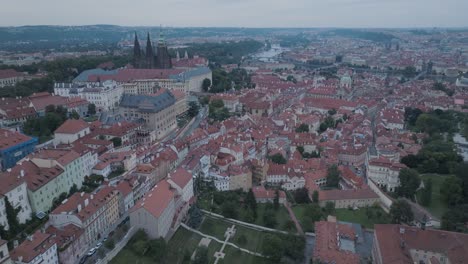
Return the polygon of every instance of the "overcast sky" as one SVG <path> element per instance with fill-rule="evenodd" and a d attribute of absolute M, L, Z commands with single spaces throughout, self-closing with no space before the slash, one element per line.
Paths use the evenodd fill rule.
<path fill-rule="evenodd" d="M 435 27 L 468 27 L 468 0 L 0 0 L 0 26 L 37 25 L 74 25 L 109 24 L 135 26 L 168 26 L 245 27 Z"/>

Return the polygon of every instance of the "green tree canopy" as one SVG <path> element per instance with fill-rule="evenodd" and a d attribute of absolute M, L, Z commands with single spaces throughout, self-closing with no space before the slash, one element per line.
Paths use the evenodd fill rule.
<path fill-rule="evenodd" d="M 416 170 L 405 168 L 404 168 L 400 170 L 399 174 L 400 186 L 396 188 L 396 192 L 399 196 L 408 198 L 413 199 L 417 189 L 418 189 L 421 183 L 421 180 L 419 174 Z"/>
<path fill-rule="evenodd" d="M 414 216 L 410 206 L 408 202 L 404 201 L 406 200 L 399 199 L 393 203 L 390 209 L 390 215 L 393 223 L 397 224 L 406 223 L 408 224 L 412 222 L 414 218 Z"/>
<path fill-rule="evenodd" d="M 457 177 L 453 176 L 448 176 L 443 182 L 440 188 L 440 192 L 442 200 L 449 206 L 452 207 L 457 205 L 463 202 L 464 197 L 463 196 L 463 192 L 462 188 L 463 184 L 462 180 Z"/>
<path fill-rule="evenodd" d="M 338 188 L 340 177 L 340 173 L 338 169 L 337 165 L 333 165 L 328 168 L 326 182 L 327 187 L 329 187 Z"/>

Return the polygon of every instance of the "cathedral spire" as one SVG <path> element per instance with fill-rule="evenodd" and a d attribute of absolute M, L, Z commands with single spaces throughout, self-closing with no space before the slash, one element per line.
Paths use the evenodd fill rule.
<path fill-rule="evenodd" d="M 146 63 L 147 68 L 153 68 L 154 64 L 154 55 L 151 41 L 149 31 L 147 35 L 146 53 Z"/>
<path fill-rule="evenodd" d="M 164 35 L 162 31 L 162 26 L 160 26 L 159 37 L 158 41 L 158 45 L 164 45 L 165 43 Z"/>
<path fill-rule="evenodd" d="M 140 67 L 141 59 L 141 50 L 137 35 L 136 31 L 135 33 L 134 42 L 133 63 L 133 65 L 135 68 L 139 68 Z"/>

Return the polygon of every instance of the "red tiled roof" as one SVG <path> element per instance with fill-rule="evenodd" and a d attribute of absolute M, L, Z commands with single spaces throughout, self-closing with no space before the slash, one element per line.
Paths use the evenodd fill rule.
<path fill-rule="evenodd" d="M 143 208 L 155 217 L 159 218 L 170 203 L 174 198 L 175 194 L 171 189 L 170 184 L 166 180 L 162 180 L 150 191 L 146 194 L 144 198 L 139 201 L 133 208 L 132 206 L 131 213 L 138 209 Z"/>
<path fill-rule="evenodd" d="M 318 259 L 319 260 L 326 263 L 345 264 L 356 264 L 360 263 L 359 255 L 348 251 L 340 250 L 338 238 L 338 232 L 339 230 L 335 222 L 320 221 L 315 223 L 316 244 L 314 248 L 313 255 L 314 260 Z"/>
<path fill-rule="evenodd" d="M 252 189 L 253 193 L 256 199 L 272 199 L 274 198 L 276 194 L 275 190 L 272 190 L 266 189 L 262 186 L 258 186 L 253 188 Z M 286 198 L 286 196 L 285 192 L 280 190 L 279 193 L 279 198 Z"/>
<path fill-rule="evenodd" d="M 340 200 L 355 199 L 367 199 L 378 198 L 378 196 L 375 192 L 368 188 L 364 189 L 342 190 L 329 190 L 319 191 L 319 200 L 322 201 Z"/>
<path fill-rule="evenodd" d="M 87 128 L 89 128 L 89 124 L 83 120 L 81 119 L 67 119 L 61 126 L 56 129 L 54 133 L 71 134 L 75 134 Z"/>
<path fill-rule="evenodd" d="M 28 141 L 32 139 L 31 137 L 25 135 L 15 131 L 12 131 L 0 128 L 0 150 L 3 150 L 19 144 Z"/>
<path fill-rule="evenodd" d="M 468 258 L 468 234 L 458 233 L 432 229 L 422 230 L 420 228 L 407 226 L 388 224 L 378 224 L 374 226 L 376 240 L 373 241 L 380 250 L 383 263 L 414 263 L 409 252 L 412 249 L 417 249 L 423 251 L 435 252 L 440 253 L 447 257 L 450 263 L 455 264 L 464 264 Z"/>
<path fill-rule="evenodd" d="M 175 184 L 181 188 L 183 188 L 189 183 L 192 178 L 192 174 L 183 168 L 179 168 L 173 172 L 169 174 L 168 178 L 172 180 Z"/>
<path fill-rule="evenodd" d="M 6 69 L 4 70 L 0 70 L 0 79 L 3 79 L 17 77 L 24 76 L 24 74 L 13 69 Z"/>
<path fill-rule="evenodd" d="M 12 260 L 18 261 L 22 256 L 22 263 L 28 263 L 32 261 L 37 256 L 44 253 L 56 243 L 50 234 L 42 233 L 41 231 L 37 231 L 31 236 L 31 240 L 27 239 L 17 247 L 11 251 L 10 256 Z"/>

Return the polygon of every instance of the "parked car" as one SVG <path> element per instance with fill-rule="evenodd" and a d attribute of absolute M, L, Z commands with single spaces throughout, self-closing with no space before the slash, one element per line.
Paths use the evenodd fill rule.
<path fill-rule="evenodd" d="M 88 252 L 88 254 L 86 255 L 90 256 L 94 255 L 95 251 L 96 253 L 96 248 L 91 248 Z"/>
<path fill-rule="evenodd" d="M 97 243 L 97 244 L 95 248 L 96 250 L 100 248 L 102 246 L 102 242 L 101 242 Z"/>

